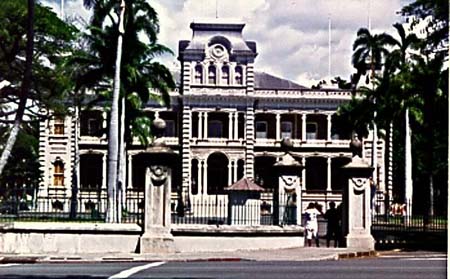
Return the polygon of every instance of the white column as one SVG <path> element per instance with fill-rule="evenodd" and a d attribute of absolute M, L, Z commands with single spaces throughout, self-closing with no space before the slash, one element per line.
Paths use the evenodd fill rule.
<path fill-rule="evenodd" d="M 203 169 L 202 164 L 203 166 L 202 160 L 198 159 L 198 165 L 197 170 L 198 168 L 197 177 L 197 195 L 201 195 L 202 193 L 202 177 Z"/>
<path fill-rule="evenodd" d="M 280 124 L 281 115 L 278 113 L 276 113 L 276 139 L 278 142 L 281 138 L 281 122 Z"/>
<path fill-rule="evenodd" d="M 331 191 L 332 190 L 331 185 L 331 161 L 332 163 L 331 157 L 328 157 L 327 160 L 327 191 Z"/>
<path fill-rule="evenodd" d="M 236 159 L 232 162 L 234 163 L 234 167 L 233 172 L 234 172 L 234 176 L 233 179 L 234 177 L 233 183 L 237 181 L 238 180 L 237 175 L 237 170 L 238 168 L 237 163 L 237 159 Z"/>
<path fill-rule="evenodd" d="M 302 122 L 302 141 L 306 141 L 306 114 L 304 113 L 303 112 L 301 116 Z"/>
<path fill-rule="evenodd" d="M 201 194 L 206 195 L 207 195 L 207 187 L 208 183 L 207 178 L 207 163 L 206 159 L 204 159 L 202 164 L 203 166 L 203 187 L 202 185 L 203 193 Z"/>
<path fill-rule="evenodd" d="M 232 177 L 232 162 L 233 161 L 229 160 L 228 167 L 228 186 L 230 186 L 231 185 L 233 180 Z"/>
<path fill-rule="evenodd" d="M 327 117 L 327 141 L 331 141 L 331 114 L 328 114 Z"/>
<path fill-rule="evenodd" d="M 302 178 L 302 187 L 301 185 L 302 191 L 305 191 L 306 189 L 306 157 L 302 157 L 302 162 L 303 168 L 301 172 Z"/>
<path fill-rule="evenodd" d="M 206 139 L 208 138 L 208 112 L 204 112 L 204 127 L 203 127 L 204 129 L 203 138 Z"/>
<path fill-rule="evenodd" d="M 103 158 L 102 175 L 102 189 L 106 189 L 107 181 L 107 153 L 103 154 Z"/>
<path fill-rule="evenodd" d="M 132 155 L 128 155 L 128 181 L 127 188 L 132 188 Z"/>
<path fill-rule="evenodd" d="M 239 113 L 236 111 L 234 115 L 234 139 L 237 140 L 238 140 L 239 135 L 238 126 L 238 117 Z"/>
<path fill-rule="evenodd" d="M 231 112 L 229 112 L 229 122 L 228 124 L 229 128 L 229 132 L 228 139 L 231 140 L 233 139 L 233 113 Z"/>
<path fill-rule="evenodd" d="M 201 127 L 203 127 L 202 123 L 203 125 L 202 117 L 203 113 L 199 111 L 198 114 L 198 139 L 202 139 L 202 132 L 203 128 Z"/>

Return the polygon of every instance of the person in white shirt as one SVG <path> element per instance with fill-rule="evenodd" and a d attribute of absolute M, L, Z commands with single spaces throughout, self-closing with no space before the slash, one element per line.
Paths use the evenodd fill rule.
<path fill-rule="evenodd" d="M 319 247 L 318 228 L 318 222 L 317 218 L 321 213 L 316 207 L 314 203 L 310 203 L 305 211 L 306 222 L 305 226 L 306 232 L 306 238 L 308 243 L 308 247 L 312 245 L 312 240 L 314 237 L 316 244 L 316 246 Z"/>

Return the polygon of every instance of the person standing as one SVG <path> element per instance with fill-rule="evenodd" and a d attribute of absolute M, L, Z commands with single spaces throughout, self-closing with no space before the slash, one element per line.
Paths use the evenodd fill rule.
<path fill-rule="evenodd" d="M 310 248 L 312 244 L 312 239 L 315 239 L 316 246 L 319 247 L 318 228 L 318 220 L 317 218 L 321 213 L 316 207 L 314 203 L 310 203 L 305 211 L 306 223 L 305 227 L 306 231 L 306 237 L 308 244 Z"/>
<path fill-rule="evenodd" d="M 337 209 L 336 210 L 336 205 L 333 201 L 329 203 L 329 207 L 330 207 L 326 212 L 324 216 L 327 221 L 327 232 L 326 236 L 327 244 L 327 248 L 328 246 L 329 248 L 331 239 L 335 240 L 334 241 L 334 247 L 336 248 L 338 245 L 338 241 L 340 238 L 340 215 Z"/>

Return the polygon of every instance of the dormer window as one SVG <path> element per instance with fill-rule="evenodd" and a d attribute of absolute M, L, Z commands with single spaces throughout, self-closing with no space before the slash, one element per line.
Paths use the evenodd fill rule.
<path fill-rule="evenodd" d="M 208 67 L 208 84 L 215 84 L 216 82 L 216 67 L 212 65 Z"/>
<path fill-rule="evenodd" d="M 221 76 L 222 84 L 228 85 L 229 83 L 229 68 L 228 66 L 224 66 L 222 67 Z"/>
<path fill-rule="evenodd" d="M 195 67 L 195 71 L 194 75 L 195 83 L 200 84 L 202 83 L 203 77 L 203 67 L 200 65 L 196 65 Z"/>
<path fill-rule="evenodd" d="M 237 66 L 235 69 L 235 84 L 240 85 L 244 84 L 243 83 L 243 71 L 241 66 Z"/>

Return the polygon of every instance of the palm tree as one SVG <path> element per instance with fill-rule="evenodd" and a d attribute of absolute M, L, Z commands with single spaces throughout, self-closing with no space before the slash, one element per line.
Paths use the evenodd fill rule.
<path fill-rule="evenodd" d="M 372 35 L 369 30 L 365 28 L 360 28 L 357 33 L 357 37 L 353 45 L 352 65 L 357 69 L 357 76 L 364 75 L 369 68 L 370 72 L 370 79 L 372 83 L 372 87 L 374 86 L 375 72 L 376 70 L 380 69 L 385 59 L 389 52 L 387 47 L 394 44 L 394 39 L 389 35 L 385 33 Z M 377 118 L 377 113 L 374 109 L 374 120 L 372 123 L 373 127 L 372 150 L 372 166 L 374 169 L 373 178 L 378 185 L 377 172 L 377 128 L 375 119 Z M 373 98 L 373 102 L 376 103 L 376 98 Z M 354 80 L 355 84 L 357 84 L 358 80 Z"/>
<path fill-rule="evenodd" d="M 34 18 L 35 4 L 34 0 L 28 0 L 27 30 L 26 53 L 25 69 L 24 72 L 23 79 L 19 96 L 19 102 L 13 125 L 0 158 L 0 176 L 4 168 L 10 155 L 17 138 L 25 111 L 27 103 L 29 92 L 31 87 L 32 79 L 32 65 L 34 45 Z"/>
<path fill-rule="evenodd" d="M 407 35 L 402 24 L 396 23 L 394 26 L 401 40 L 395 40 L 395 44 L 398 48 L 393 51 L 389 56 L 391 65 L 398 69 L 399 73 L 397 75 L 403 80 L 400 82 L 404 83 L 405 79 L 400 77 L 408 73 L 409 67 L 407 60 L 408 51 L 412 48 L 417 48 L 419 41 L 416 35 L 412 33 Z M 412 199 L 413 193 L 412 170 L 411 147 L 411 131 L 409 119 L 409 107 L 410 103 L 408 100 L 408 96 L 406 96 L 405 92 L 402 92 L 403 101 L 401 102 L 404 108 L 405 126 L 405 203 L 407 206 L 407 216 L 410 217 L 412 213 Z M 389 164 L 388 169 L 392 169 L 392 154 L 390 151 L 389 158 Z M 393 122 L 391 121 L 389 128 L 390 139 L 393 133 Z M 403 84 L 400 89 L 405 91 L 405 85 Z M 392 142 L 389 142 L 389 146 L 391 151 Z"/>
<path fill-rule="evenodd" d="M 157 56 L 171 51 L 157 42 L 157 35 L 159 31 L 159 25 L 157 15 L 153 8 L 144 0 L 124 0 L 125 10 L 123 19 L 124 27 L 121 61 L 120 66 L 111 59 L 114 53 L 119 53 L 119 46 L 112 42 L 119 41 L 120 35 L 118 29 L 120 24 L 112 14 L 116 3 L 112 1 L 102 0 L 86 0 L 85 5 L 93 9 L 94 13 L 88 31 L 85 35 L 84 40 L 89 49 L 88 53 L 72 58 L 73 65 L 85 65 L 84 69 L 76 73 L 77 89 L 93 89 L 107 94 L 99 94 L 99 100 L 103 99 L 110 100 L 109 90 L 112 78 L 114 75 L 114 94 L 120 91 L 121 97 L 126 99 L 125 106 L 120 109 L 127 112 L 124 125 L 122 125 L 129 141 L 134 136 L 138 136 L 143 143 L 148 144 L 150 121 L 141 109 L 151 99 L 157 97 L 167 104 L 169 103 L 169 91 L 175 87 L 171 73 L 166 67 L 152 60 Z M 111 108 L 108 160 L 108 200 L 112 205 L 111 214 L 118 211 L 114 209 L 114 203 L 118 200 L 117 194 L 117 169 L 124 164 L 117 164 L 120 154 L 123 160 L 124 150 L 118 151 L 119 132 L 115 127 L 119 126 L 118 116 L 119 108 L 119 95 L 113 94 Z M 114 69 L 120 70 L 120 88 L 118 81 Z M 111 218 L 107 217 L 107 221 L 118 221 L 118 214 Z M 144 43 L 139 37 L 144 36 L 148 42 Z M 154 95 L 151 90 L 161 93 Z M 108 21 L 113 23 L 107 26 Z"/>

